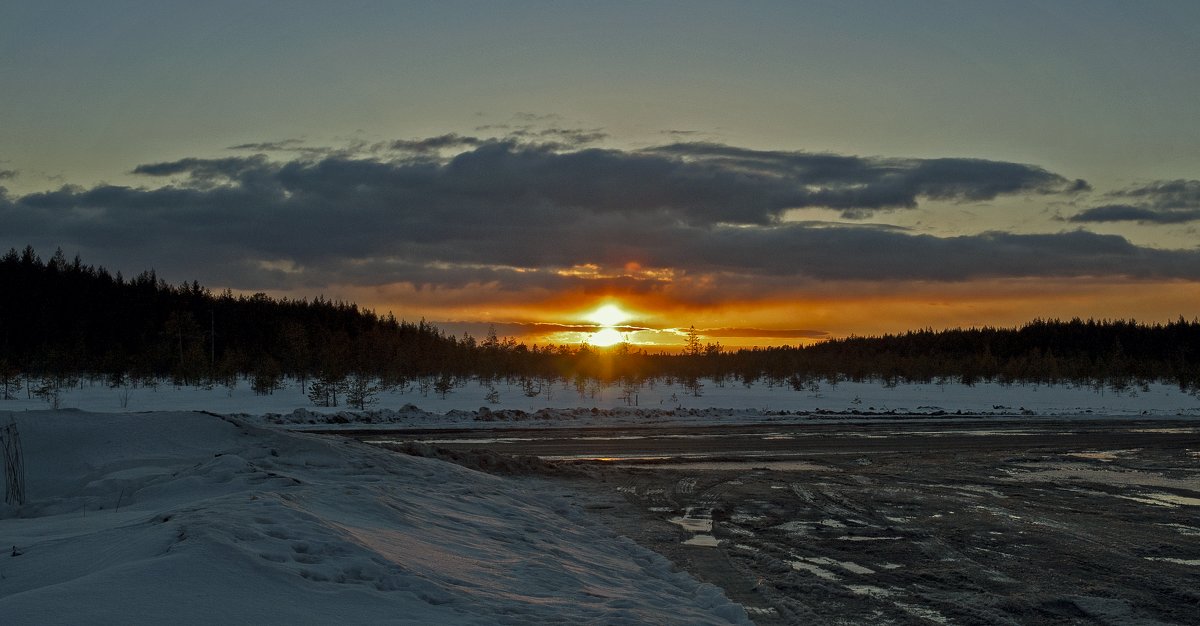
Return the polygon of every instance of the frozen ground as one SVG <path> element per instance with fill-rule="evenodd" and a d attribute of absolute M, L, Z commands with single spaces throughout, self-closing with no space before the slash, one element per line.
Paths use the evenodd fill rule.
<path fill-rule="evenodd" d="M 0 511 L 0 550 L 0 615 L 4 623 L 256 622 L 545 623 L 720 623 L 750 619 L 762 624 L 813 623 L 1195 623 L 1200 610 L 1200 445 L 1175 444 L 1168 436 L 1152 446 L 1051 441 L 1038 433 L 1122 424 L 1128 433 L 1166 423 L 1194 441 L 1200 400 L 1166 384 L 1126 390 L 1034 386 L 844 383 L 812 389 L 707 384 L 699 398 L 667 385 L 642 388 L 631 407 L 610 387 L 582 397 L 572 388 L 526 398 L 518 387 L 498 386 L 501 402 L 486 403 L 485 389 L 472 382 L 448 395 L 388 392 L 368 411 L 313 407 L 294 385 L 269 396 L 255 396 L 247 387 L 111 389 L 99 384 L 63 391 L 58 412 L 35 398 L 0 402 L 0 425 L 14 418 L 24 439 L 31 503 Z M 291 432 L 300 429 L 408 430 L 413 429 L 608 429 L 609 433 L 648 428 L 673 441 L 670 429 L 808 427 L 829 423 L 836 432 L 874 428 L 869 451 L 811 450 L 773 469 L 750 457 L 735 463 L 642 467 L 593 467 L 559 476 L 531 464 L 508 464 L 509 471 L 533 476 L 500 478 L 426 458 L 412 458 L 339 438 Z M 996 420 L 1022 432 L 996 447 L 928 435 L 932 423 L 977 430 L 968 440 L 988 439 Z M 887 451 L 888 436 L 915 440 L 904 452 Z M 499 440 L 527 435 L 489 431 L 474 436 Z"/>
<path fill-rule="evenodd" d="M 71 411 L 0 413 L 0 424 L 16 423 L 23 443 L 28 502 L 22 506 L 0 505 L 0 620 L 5 624 L 257 623 L 529 624 L 534 623 L 747 623 L 745 613 L 712 585 L 699 583 L 660 556 L 604 528 L 572 502 L 569 492 L 526 480 L 503 479 L 435 460 L 400 455 L 352 441 L 264 429 L 203 413 L 96 414 Z"/>
<path fill-rule="evenodd" d="M 982 434 L 936 437 L 906 434 L 899 428 L 858 451 L 841 446 L 809 446 L 802 462 L 696 462 L 637 467 L 622 463 L 590 466 L 585 477 L 566 476 L 617 531 L 665 555 L 701 579 L 719 585 L 762 626 L 777 624 L 1195 624 L 1200 622 L 1200 441 L 1196 427 L 1141 428 L 1140 421 L 1115 427 L 1108 445 L 1096 445 L 1097 437 Z"/>

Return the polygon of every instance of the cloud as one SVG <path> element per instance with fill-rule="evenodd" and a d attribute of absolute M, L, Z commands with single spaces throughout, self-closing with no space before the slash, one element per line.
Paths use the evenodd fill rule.
<path fill-rule="evenodd" d="M 1067 221 L 1079 223 L 1100 222 L 1130 222 L 1161 224 L 1174 224 L 1200 220 L 1200 180 L 1177 180 L 1157 181 L 1108 194 L 1109 197 L 1127 201 L 1094 207 L 1069 217 Z"/>
<path fill-rule="evenodd" d="M 15 178 L 19 173 L 15 170 L 0 170 L 0 180 L 7 180 Z"/>
<path fill-rule="evenodd" d="M 463 136 L 456 133 L 449 133 L 433 137 L 407 140 L 397 140 L 390 142 L 389 147 L 394 151 L 414 152 L 423 154 L 432 153 L 446 149 L 476 147 L 490 141 L 471 136 Z"/>
<path fill-rule="evenodd" d="M 293 151 L 300 147 L 304 144 L 304 140 L 293 138 L 275 141 L 244 143 L 228 147 L 227 150 L 236 151 L 270 152 L 279 151 Z"/>
<path fill-rule="evenodd" d="M 1002 195 L 1022 193 L 1049 194 L 1069 194 L 1090 189 L 1086 181 L 1069 179 L 1032 165 L 967 158 L 905 159 L 849 156 L 798 152 L 760 151 L 710 143 L 679 143 L 651 149 L 650 153 L 673 156 L 690 164 L 707 166 L 723 173 L 738 173 L 765 191 L 772 182 L 778 186 L 774 197 L 793 208 L 814 207 L 840 210 L 845 218 L 856 219 L 867 217 L 879 210 L 916 208 L 920 198 L 965 202 L 988 201 Z"/>
<path fill-rule="evenodd" d="M 704 329 L 698 329 L 697 333 L 710 338 L 760 338 L 783 339 L 818 339 L 828 337 L 829 332 L 818 330 L 796 329 L 730 328 L 708 328 Z M 686 332 L 686 329 L 677 329 L 682 332 Z"/>
<path fill-rule="evenodd" d="M 64 249 L 127 272 L 153 266 L 162 274 L 246 290 L 303 289 L 318 291 L 333 284 L 363 287 L 405 284 L 428 290 L 477 287 L 543 295 L 568 292 L 657 294 L 696 301 L 779 293 L 816 281 L 965 281 L 987 277 L 1042 277 L 1121 276 L 1200 280 L 1200 251 L 1143 249 L 1122 238 L 1077 231 L 1030 236 L 999 232 L 939 238 L 879 225 L 783 221 L 783 212 L 797 206 L 825 207 L 856 214 L 911 207 L 925 198 L 975 203 L 1014 193 L 1071 194 L 1082 184 L 1032 165 L 970 159 L 896 159 L 753 150 L 712 143 L 680 143 L 641 150 L 616 150 L 447 135 L 403 142 L 405 153 L 331 154 L 272 160 L 262 154 L 212 159 L 190 158 L 135 167 L 153 186 L 73 186 L 20 196 L 0 192 L 0 245 Z"/>

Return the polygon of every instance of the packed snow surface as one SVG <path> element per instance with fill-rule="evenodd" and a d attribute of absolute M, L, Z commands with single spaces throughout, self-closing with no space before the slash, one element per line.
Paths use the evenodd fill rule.
<path fill-rule="evenodd" d="M 496 383 L 490 387 L 474 380 L 463 382 L 443 397 L 434 392 L 421 393 L 417 386 L 379 392 L 365 411 L 346 406 L 315 407 L 294 380 L 268 395 L 256 395 L 243 380 L 234 386 L 178 387 L 163 383 L 153 387 L 112 388 L 101 382 L 84 381 L 59 393 L 58 406 L 105 413 L 194 410 L 249 416 L 269 423 L 302 426 L 335 421 L 418 428 L 531 426 L 692 425 L 807 419 L 911 416 L 916 417 L 990 416 L 1069 417 L 1200 417 L 1200 399 L 1170 384 L 1154 383 L 1115 390 L 1109 386 L 1054 385 L 982 383 L 970 386 L 957 383 L 888 385 L 880 382 L 820 382 L 800 390 L 787 386 L 706 381 L 698 396 L 679 385 L 647 383 L 629 393 L 617 386 L 593 387 L 581 393 L 566 383 L 542 386 L 537 396 L 528 398 L 517 384 Z M 0 408 L 17 411 L 49 408 L 48 402 L 24 393 L 0 404 Z M 498 393 L 496 403 L 484 398 L 492 388 Z"/>
<path fill-rule="evenodd" d="M 0 621 L 6 624 L 281 623 L 529 624 L 534 623 L 749 623 L 741 607 L 728 601 L 720 590 L 674 569 L 667 560 L 605 529 L 544 483 L 499 478 L 436 460 L 399 455 L 352 441 L 264 429 L 205 413 L 94 414 L 75 411 L 0 412 L 1 424 L 16 423 L 23 445 L 27 504 L 0 508 Z"/>

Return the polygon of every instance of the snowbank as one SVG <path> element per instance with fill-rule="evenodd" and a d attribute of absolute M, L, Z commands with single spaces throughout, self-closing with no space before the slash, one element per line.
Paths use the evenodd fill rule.
<path fill-rule="evenodd" d="M 1156 383 L 1116 391 L 1110 388 L 1066 385 L 1007 385 L 986 382 L 971 386 L 956 383 L 886 385 L 879 382 L 826 382 L 798 391 L 789 387 L 706 382 L 697 397 L 677 385 L 644 385 L 627 402 L 615 386 L 583 394 L 557 386 L 530 399 L 516 386 L 495 384 L 498 401 L 491 404 L 485 397 L 490 388 L 471 380 L 443 398 L 434 393 L 424 395 L 412 388 L 405 392 L 395 389 L 379 393 L 369 411 L 380 420 L 420 427 L 501 425 L 522 421 L 579 426 L 578 419 L 613 418 L 676 424 L 697 422 L 701 418 L 745 420 L 755 416 L 810 415 L 946 415 L 1129 416 L 1200 416 L 1200 399 L 1169 384 Z M 232 414 L 288 416 L 273 421 L 319 423 L 338 413 L 350 421 L 362 422 L 362 411 L 347 411 L 348 407 L 314 407 L 295 381 L 267 396 L 255 395 L 244 381 L 232 387 L 199 388 L 164 385 L 126 389 L 85 381 L 82 386 L 60 391 L 59 406 L 106 413 L 195 410 Z M 16 400 L 0 401 L 0 409 L 12 411 L 49 409 L 47 402 L 21 393 Z"/>
<path fill-rule="evenodd" d="M 0 423 L 15 419 L 23 441 L 29 503 L 0 510 L 0 615 L 5 623 L 411 623 L 415 624 L 642 623 L 749 623 L 742 609 L 716 589 L 675 570 L 667 560 L 607 531 L 543 484 L 495 477 L 431 459 L 402 456 L 353 442 L 258 428 L 205 413 L 115 415 L 61 412 L 0 413 Z"/>

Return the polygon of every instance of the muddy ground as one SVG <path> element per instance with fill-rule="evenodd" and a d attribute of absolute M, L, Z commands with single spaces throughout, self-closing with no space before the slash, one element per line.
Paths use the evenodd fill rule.
<path fill-rule="evenodd" d="M 1061 427 L 1046 428 L 1046 434 L 979 431 L 959 439 L 935 435 L 892 435 L 894 445 L 880 445 L 876 436 L 859 448 L 832 442 L 827 451 L 805 438 L 804 450 L 775 462 L 761 458 L 725 463 L 696 462 L 642 466 L 621 462 L 572 464 L 567 471 L 538 478 L 571 488 L 579 502 L 615 530 L 662 554 L 701 579 L 720 586 L 760 624 L 1160 624 L 1200 624 L 1200 447 L 1195 426 L 1138 424 L 1100 426 L 1077 438 L 1063 437 Z"/>

